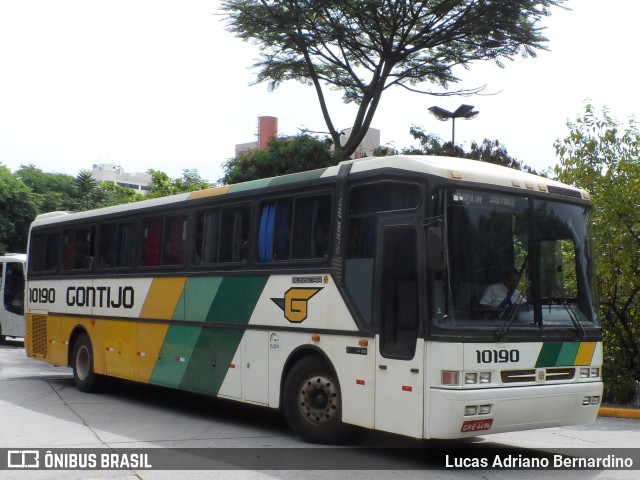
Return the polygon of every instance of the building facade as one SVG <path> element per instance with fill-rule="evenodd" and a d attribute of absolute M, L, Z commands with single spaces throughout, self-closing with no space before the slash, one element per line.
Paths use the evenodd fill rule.
<path fill-rule="evenodd" d="M 93 178 L 99 182 L 110 182 L 124 187 L 133 189 L 138 193 L 145 194 L 152 179 L 151 174 L 139 172 L 129 173 L 125 172 L 121 166 L 110 164 L 94 164 L 91 173 Z"/>

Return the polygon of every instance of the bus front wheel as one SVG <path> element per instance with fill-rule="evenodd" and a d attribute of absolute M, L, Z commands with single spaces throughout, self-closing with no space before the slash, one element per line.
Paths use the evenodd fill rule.
<path fill-rule="evenodd" d="M 334 444 L 343 442 L 348 436 L 350 432 L 349 426 L 343 424 L 341 419 L 342 407 L 340 388 L 336 379 L 324 361 L 316 356 L 310 356 L 302 359 L 293 366 L 286 378 L 283 393 L 283 406 L 284 414 L 292 430 L 306 441 L 311 443 Z"/>
<path fill-rule="evenodd" d="M 100 381 L 100 376 L 94 373 L 93 351 L 91 341 L 87 333 L 83 333 L 75 340 L 72 358 L 72 365 L 74 381 L 78 389 L 83 392 L 94 392 L 99 389 Z"/>

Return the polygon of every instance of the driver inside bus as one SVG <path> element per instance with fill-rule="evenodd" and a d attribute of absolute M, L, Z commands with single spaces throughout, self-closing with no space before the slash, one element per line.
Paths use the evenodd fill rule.
<path fill-rule="evenodd" d="M 519 272 L 513 268 L 509 268 L 503 272 L 502 282 L 488 286 L 484 291 L 480 300 L 480 307 L 483 312 L 490 314 L 490 319 L 497 319 L 501 314 L 514 305 L 520 305 L 526 303 L 526 300 L 517 288 L 520 278 Z"/>

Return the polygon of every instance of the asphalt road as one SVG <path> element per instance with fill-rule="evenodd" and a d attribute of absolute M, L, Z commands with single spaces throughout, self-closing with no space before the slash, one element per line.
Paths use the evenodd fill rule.
<path fill-rule="evenodd" d="M 69 369 L 53 367 L 26 357 L 21 343 L 9 341 L 0 347 L 0 456 L 37 451 L 43 463 L 47 451 L 51 466 L 57 460 L 59 469 L 34 470 L 6 468 L 16 457 L 0 458 L 0 479 L 97 479 L 104 478 L 158 480 L 184 478 L 288 479 L 295 478 L 334 479 L 427 479 L 498 480 L 516 478 L 520 480 L 553 478 L 589 480 L 640 478 L 640 419 L 599 418 L 593 425 L 491 435 L 455 442 L 417 441 L 374 432 L 359 431 L 347 446 L 332 448 L 306 444 L 293 435 L 279 412 L 193 394 L 128 382 L 115 382 L 102 394 L 83 394 L 75 388 Z M 597 458 L 632 459 L 634 470 L 588 469 L 548 470 L 525 467 L 517 469 L 478 465 L 461 468 L 455 462 L 495 461 L 495 455 L 513 462 L 553 460 L 556 453 L 580 457 L 585 450 Z M 114 454 L 118 469 L 81 470 L 63 468 L 76 462 L 95 460 L 97 464 L 104 452 Z M 150 462 L 155 468 L 147 470 L 142 459 L 145 452 L 151 452 Z M 120 457 L 122 451 L 135 453 L 140 458 Z M 68 451 L 79 455 L 69 461 Z"/>

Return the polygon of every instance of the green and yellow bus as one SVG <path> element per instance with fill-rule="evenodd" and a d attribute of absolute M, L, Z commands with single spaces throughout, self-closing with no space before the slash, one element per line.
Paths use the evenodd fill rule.
<path fill-rule="evenodd" d="M 590 243 L 588 193 L 555 181 L 487 163 L 435 156 L 393 156 L 346 161 L 334 167 L 78 213 L 53 213 L 39 216 L 32 225 L 29 238 L 25 350 L 29 356 L 52 364 L 72 367 L 77 388 L 89 393 L 108 376 L 207 394 L 282 410 L 292 429 L 308 442 L 341 442 L 354 425 L 419 438 L 456 438 L 490 433 L 590 423 L 596 418 L 601 398 L 602 333 L 599 325 Z M 487 290 L 499 288 L 505 270 L 516 276 L 511 303 L 487 311 Z"/>

